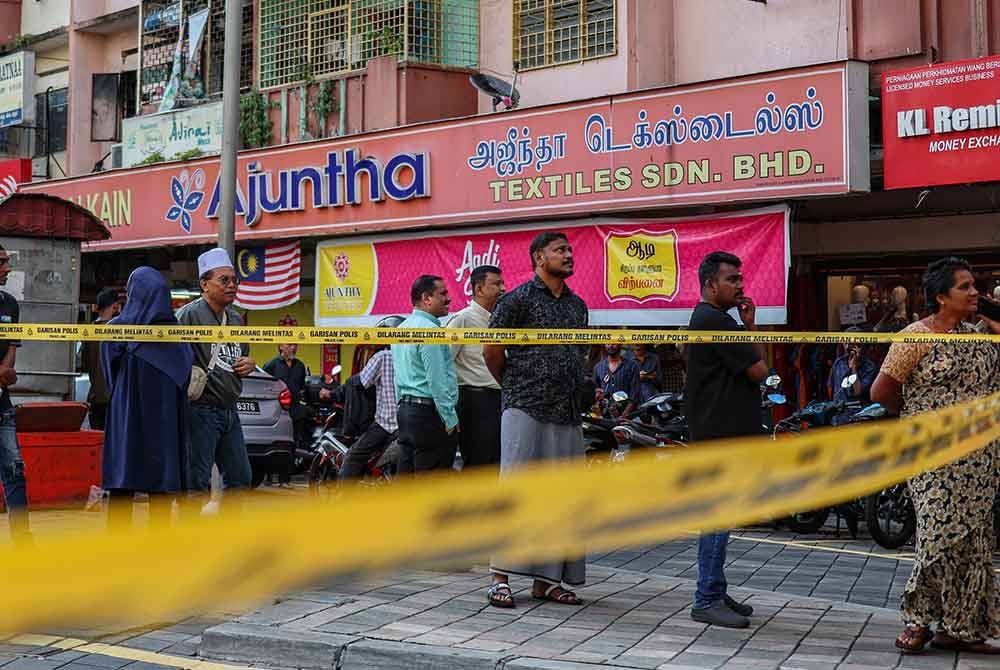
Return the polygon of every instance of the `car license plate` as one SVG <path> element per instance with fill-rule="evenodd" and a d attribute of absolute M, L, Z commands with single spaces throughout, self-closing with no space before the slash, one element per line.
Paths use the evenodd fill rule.
<path fill-rule="evenodd" d="M 243 401 L 241 400 L 236 403 L 236 410 L 241 413 L 247 413 L 260 414 L 260 409 L 258 401 Z"/>

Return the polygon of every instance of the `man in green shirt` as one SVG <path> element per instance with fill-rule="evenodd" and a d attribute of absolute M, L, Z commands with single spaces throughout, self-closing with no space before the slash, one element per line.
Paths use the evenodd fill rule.
<path fill-rule="evenodd" d="M 458 394 L 457 379 L 451 350 L 448 345 L 408 344 L 392 344 L 391 349 L 395 374 L 394 381 L 399 402 L 398 413 L 399 444 L 402 452 L 399 468 L 400 474 L 451 468 L 455 457 L 458 420 L 456 409 Z M 400 328 L 428 329 L 441 327 L 440 317 L 447 316 L 450 303 L 447 287 L 441 277 L 422 274 L 411 287 L 412 315 L 400 324 Z"/>

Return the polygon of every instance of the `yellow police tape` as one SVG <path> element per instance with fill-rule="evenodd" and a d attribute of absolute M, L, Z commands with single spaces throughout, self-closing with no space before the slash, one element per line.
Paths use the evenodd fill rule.
<path fill-rule="evenodd" d="M 676 538 L 690 531 L 733 527 L 854 498 L 955 460 L 1000 438 L 1000 399 L 1000 394 L 907 419 L 812 431 L 788 440 L 747 439 L 647 453 L 618 464 L 559 463 L 525 468 L 498 482 L 495 472 L 478 471 L 399 482 L 393 486 L 351 490 L 332 498 L 287 499 L 253 511 L 226 513 L 226 497 L 221 516 L 148 530 L 58 538 L 0 555 L 0 571 L 4 583 L 0 630 L 27 630 L 79 622 L 148 620 L 192 612 L 211 605 L 245 605 L 324 577 L 495 554 L 509 561 L 550 559 Z"/>
<path fill-rule="evenodd" d="M 574 330 L 518 329 L 452 329 L 280 327 L 62 325 L 58 324 L 0 324 L 0 339 L 51 341 L 237 342 L 245 343 L 350 344 L 390 344 L 395 343 L 528 345 L 535 344 L 598 344 L 663 343 L 689 344 L 706 343 L 761 343 L 816 344 L 855 343 L 868 344 L 902 342 L 907 343 L 925 343 L 945 341 L 1000 341 L 1000 336 L 982 333 L 953 334 L 784 332 L 770 331 L 701 331 L 655 329 L 646 330 L 601 328 Z"/>

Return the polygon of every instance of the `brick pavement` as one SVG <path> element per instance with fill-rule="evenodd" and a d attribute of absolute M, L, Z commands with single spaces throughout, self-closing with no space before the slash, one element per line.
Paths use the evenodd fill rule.
<path fill-rule="evenodd" d="M 584 670 L 598 666 L 643 669 L 780 668 L 810 670 L 872 670 L 876 668 L 947 669 L 1000 668 L 1000 661 L 934 651 L 922 656 L 902 657 L 891 645 L 900 628 L 896 610 L 734 587 L 730 594 L 755 606 L 752 628 L 743 631 L 714 628 L 691 621 L 689 611 L 694 586 L 692 580 L 591 565 L 588 585 L 578 590 L 586 605 L 578 608 L 530 600 L 530 581 L 514 580 L 516 610 L 491 609 L 484 600 L 488 576 L 483 568 L 460 572 L 409 571 L 392 577 L 340 583 L 297 594 L 205 632 L 200 650 L 208 657 L 268 665 L 355 670 L 359 668 L 488 668 L 492 670 Z"/>
<path fill-rule="evenodd" d="M 839 538 L 829 526 L 816 535 L 804 536 L 762 528 L 735 530 L 728 549 L 726 574 L 730 585 L 780 592 L 798 596 L 811 596 L 873 606 L 894 608 L 898 606 L 900 595 L 912 568 L 912 546 L 893 551 L 883 549 L 866 537 L 852 542 L 844 531 Z M 687 538 L 653 546 L 614 551 L 591 556 L 591 561 L 606 567 L 635 570 L 663 576 L 696 578 L 697 538 Z"/>
<path fill-rule="evenodd" d="M 204 662 L 198 655 L 203 631 L 231 619 L 236 613 L 229 612 L 188 618 L 173 622 L 152 622 L 144 626 L 104 625 L 97 627 L 75 627 L 50 630 L 44 634 L 22 634 L 0 633 L 0 666 L 5 670 L 176 670 L 181 667 L 196 670 L 240 670 L 236 667 Z"/>
<path fill-rule="evenodd" d="M 713 629 L 691 621 L 688 614 L 695 573 L 695 539 L 689 538 L 647 547 L 592 555 L 589 585 L 579 591 L 588 604 L 579 609 L 529 600 L 526 580 L 514 581 L 519 607 L 512 611 L 489 608 L 484 601 L 488 577 L 483 570 L 451 572 L 407 572 L 393 578 L 336 583 L 278 599 L 275 603 L 243 616 L 213 616 L 133 629 L 71 629 L 46 632 L 116 645 L 107 653 L 11 643 L 0 633 L 0 665 L 5 670 L 158 670 L 199 667 L 198 652 L 242 666 L 322 668 L 341 670 L 360 668 L 489 668 L 493 670 L 589 670 L 603 666 L 625 668 L 836 668 L 843 670 L 951 668 L 965 670 L 1000 668 L 1000 660 L 935 652 L 922 656 L 901 657 L 890 644 L 900 629 L 895 604 L 911 565 L 907 551 L 885 552 L 865 540 L 853 542 L 827 531 L 803 538 L 758 527 L 737 531 L 730 545 L 728 574 L 734 595 L 758 608 L 748 631 Z M 54 532 L 83 530 L 102 523 L 102 515 L 55 511 L 35 516 L 42 543 Z M 153 655 L 129 659 L 129 650 Z"/>

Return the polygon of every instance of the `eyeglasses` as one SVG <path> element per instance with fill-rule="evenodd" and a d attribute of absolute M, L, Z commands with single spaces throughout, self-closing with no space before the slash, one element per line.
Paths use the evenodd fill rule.
<path fill-rule="evenodd" d="M 10 257 L 0 257 L 0 267 L 7 265 L 9 265 L 11 260 Z"/>
<path fill-rule="evenodd" d="M 239 277 L 235 276 L 223 276 L 215 277 L 224 288 L 231 285 L 238 286 L 240 282 Z"/>

